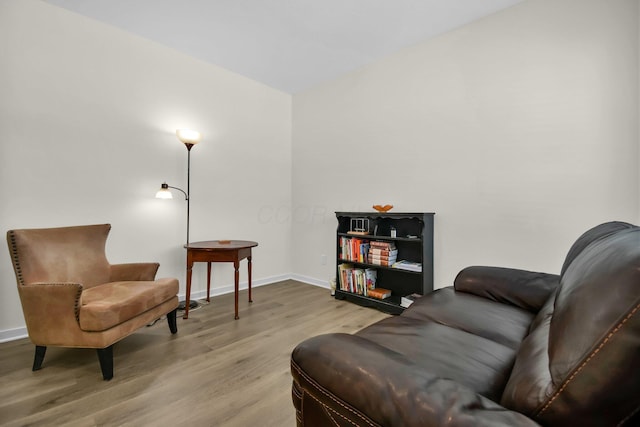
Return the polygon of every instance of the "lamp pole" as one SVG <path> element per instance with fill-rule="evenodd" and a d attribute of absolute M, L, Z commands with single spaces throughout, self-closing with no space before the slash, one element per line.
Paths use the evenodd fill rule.
<path fill-rule="evenodd" d="M 190 151 L 194 144 L 190 143 L 184 143 L 188 151 L 188 158 L 187 181 L 187 196 L 186 194 L 187 202 L 187 224 L 186 243 L 188 247 L 190 240 L 189 241 L 190 220 Z"/>
<path fill-rule="evenodd" d="M 184 144 L 188 151 L 187 172 L 187 192 L 177 187 L 169 186 L 166 182 L 161 185 L 161 190 L 156 193 L 156 198 L 172 198 L 170 191 L 167 189 L 172 188 L 178 190 L 184 194 L 187 203 L 186 240 L 185 248 L 188 248 L 190 241 L 189 235 L 190 231 L 190 153 L 193 146 L 201 140 L 202 136 L 199 132 L 187 129 L 179 129 L 175 131 L 178 138 Z M 188 303 L 189 308 L 194 308 L 198 306 L 197 301 L 185 301 L 180 303 L 179 309 L 184 309 Z"/>

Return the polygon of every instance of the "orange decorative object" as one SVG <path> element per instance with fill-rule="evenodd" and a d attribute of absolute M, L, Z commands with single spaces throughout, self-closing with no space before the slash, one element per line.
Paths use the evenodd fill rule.
<path fill-rule="evenodd" d="M 379 212 L 386 212 L 393 208 L 393 205 L 390 205 L 388 204 L 383 206 L 381 205 L 373 205 L 373 208 Z"/>

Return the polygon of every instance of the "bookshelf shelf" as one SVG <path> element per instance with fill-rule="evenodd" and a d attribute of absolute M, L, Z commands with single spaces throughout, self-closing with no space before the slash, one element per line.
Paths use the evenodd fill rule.
<path fill-rule="evenodd" d="M 415 293 L 423 295 L 433 291 L 433 233 L 434 213 L 414 213 L 336 212 L 338 223 L 336 235 L 336 276 L 338 284 L 335 294 L 336 299 L 344 299 L 357 304 L 375 308 L 391 314 L 399 314 L 405 309 L 400 305 L 401 297 Z M 391 290 L 391 297 L 382 300 L 366 296 L 368 286 L 361 282 L 367 278 L 366 270 L 373 270 L 376 282 L 375 287 Z M 379 250 L 382 248 L 382 262 L 391 264 L 395 260 L 402 260 L 421 264 L 423 271 L 416 271 L 394 268 L 390 265 L 381 265 L 368 259 L 379 256 L 370 251 L 371 246 Z M 350 233 L 354 219 L 366 219 L 369 225 L 369 234 L 356 234 Z M 363 270 L 359 277 L 356 270 Z M 394 229 L 396 237 L 390 236 Z M 385 259 L 385 255 L 392 258 Z"/>
<path fill-rule="evenodd" d="M 365 263 L 361 262 L 351 261 L 340 259 L 338 261 L 342 263 L 352 264 L 354 267 L 363 268 L 367 268 L 382 269 L 402 272 L 405 273 L 421 275 L 423 273 L 410 270 L 405 270 L 382 265 Z"/>

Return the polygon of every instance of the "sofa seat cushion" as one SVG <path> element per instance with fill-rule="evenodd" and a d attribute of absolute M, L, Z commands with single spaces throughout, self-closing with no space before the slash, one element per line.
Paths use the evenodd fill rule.
<path fill-rule="evenodd" d="M 356 333 L 360 337 L 368 340 L 402 355 L 414 363 L 416 370 L 423 370 L 441 378 L 447 378 L 463 384 L 479 394 L 494 400 L 500 397 L 509 377 L 515 358 L 516 350 L 492 340 L 455 328 L 440 323 L 403 316 L 397 316 L 382 320 Z"/>
<path fill-rule="evenodd" d="M 520 347 L 521 342 L 527 334 L 530 325 L 535 315 L 529 311 L 512 305 L 498 304 L 486 298 L 462 292 L 457 292 L 451 287 L 436 290 L 427 296 L 415 301 L 401 316 L 421 320 L 428 320 L 483 337 L 516 350 Z"/>
<path fill-rule="evenodd" d="M 118 325 L 134 317 L 151 309 L 176 296 L 179 287 L 177 279 L 167 278 L 153 281 L 127 281 L 111 282 L 83 290 L 81 299 L 82 303 L 79 312 L 79 320 L 80 328 L 85 331 L 103 331 Z"/>

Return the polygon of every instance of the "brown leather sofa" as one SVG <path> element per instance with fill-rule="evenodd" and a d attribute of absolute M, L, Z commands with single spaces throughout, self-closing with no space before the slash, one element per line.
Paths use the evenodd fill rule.
<path fill-rule="evenodd" d="M 640 228 L 627 223 L 611 222 L 595 227 L 583 234 L 570 249 L 559 275 L 493 267 L 468 267 L 458 274 L 453 287 L 440 289 L 419 299 L 401 315 L 384 319 L 352 335 L 336 333 L 313 337 L 298 345 L 292 353 L 293 397 L 298 426 L 565 426 L 640 426 Z"/>

